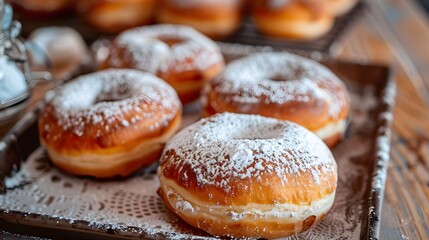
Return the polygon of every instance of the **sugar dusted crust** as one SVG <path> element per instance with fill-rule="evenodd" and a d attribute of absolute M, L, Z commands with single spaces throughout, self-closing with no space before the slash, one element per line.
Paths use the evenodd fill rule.
<path fill-rule="evenodd" d="M 180 127 L 182 108 L 176 93 L 168 84 L 152 75 L 135 70 L 106 70 L 80 77 L 47 95 L 47 102 L 39 117 L 39 131 L 41 139 L 54 161 L 70 165 L 78 165 L 83 169 L 85 164 L 92 161 L 90 165 L 105 164 L 120 165 L 139 158 L 140 165 L 147 165 L 155 160 L 148 161 L 144 156 L 153 154 L 145 149 L 156 141 L 156 145 L 164 145 L 168 140 Z M 76 172 L 72 173 L 83 175 L 95 175 L 100 176 L 104 174 L 91 174 L 90 170 L 82 173 Z M 114 175 L 126 175 L 118 170 Z M 102 157 L 101 161 L 94 160 Z M 143 146 L 143 142 L 150 145 Z"/>
<path fill-rule="evenodd" d="M 103 68 L 128 68 L 137 69 L 153 73 L 173 86 L 176 90 L 182 99 L 200 92 L 200 88 L 190 91 L 183 90 L 184 86 L 188 84 L 200 85 L 211 79 L 220 73 L 224 67 L 224 63 L 223 58 L 217 45 L 212 41 L 203 35 L 191 28 L 186 26 L 162 24 L 132 29 L 124 32 L 115 39 L 111 47 L 109 55 L 102 67 Z"/>
<path fill-rule="evenodd" d="M 290 122 L 267 118 L 259 116 L 225 113 L 203 119 L 178 133 L 165 147 L 158 172 L 161 184 L 160 194 L 169 208 L 190 224 L 216 235 L 240 237 L 276 237 L 285 236 L 306 230 L 325 215 L 332 206 L 337 182 L 336 164 L 330 151 L 320 139 L 307 130 Z M 305 219 L 315 216 L 310 225 L 304 228 Z M 254 235 L 239 235 L 238 230 L 247 232 Z M 280 226 L 286 227 L 281 231 Z"/>
<path fill-rule="evenodd" d="M 119 35 L 115 40 L 115 44 L 126 49 L 137 69 L 144 70 L 155 73 L 159 71 L 167 71 L 171 69 L 178 71 L 189 71 L 193 69 L 204 70 L 216 64 L 223 59 L 219 49 L 215 43 L 203 35 L 191 28 L 186 26 L 176 25 L 162 24 L 137 28 L 126 31 Z M 115 51 L 109 56 L 108 63 L 111 67 L 122 67 L 121 56 L 117 56 Z M 180 40 L 180 43 L 169 46 L 164 40 Z"/>
<path fill-rule="evenodd" d="M 348 117 L 350 101 L 347 91 L 343 83 L 327 68 L 312 60 L 287 53 L 258 53 L 235 61 L 228 65 L 222 74 L 208 83 L 204 88 L 202 100 L 205 115 L 211 115 L 216 113 L 227 112 L 254 114 L 292 121 L 302 125 L 313 132 L 318 132 L 327 126 L 341 122 Z M 323 138 L 332 136 L 325 133 Z M 285 80 L 272 80 L 279 77 Z M 332 131 L 332 135 L 337 133 Z"/>

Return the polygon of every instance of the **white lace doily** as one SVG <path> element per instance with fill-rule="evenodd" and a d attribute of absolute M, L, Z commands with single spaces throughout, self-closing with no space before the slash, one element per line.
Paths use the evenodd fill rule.
<path fill-rule="evenodd" d="M 68 221 L 71 230 L 76 222 L 87 221 L 87 225 L 94 229 L 101 228 L 114 230 L 115 233 L 127 236 L 138 236 L 176 239 L 203 238 L 212 238 L 205 233 L 189 226 L 167 210 L 156 192 L 159 186 L 159 182 L 154 174 L 142 172 L 123 180 L 102 181 L 89 178 L 76 177 L 63 173 L 51 165 L 43 148 L 38 148 L 21 167 L 20 171 L 11 178 L 6 180 L 7 193 L 0 196 L 0 210 L 39 214 L 55 218 L 61 221 Z M 319 224 L 308 231 L 289 238 L 292 239 L 356 239 L 360 237 L 362 217 L 366 206 L 365 194 L 373 160 L 371 147 L 375 141 L 371 138 L 374 125 L 369 114 L 376 103 L 374 98 L 353 95 L 353 102 L 358 104 L 354 105 L 352 109 L 353 115 L 347 139 L 338 145 L 333 152 L 338 164 L 339 180 L 335 203 L 329 215 Z M 194 115 L 187 118 L 186 123 L 195 119 Z"/>

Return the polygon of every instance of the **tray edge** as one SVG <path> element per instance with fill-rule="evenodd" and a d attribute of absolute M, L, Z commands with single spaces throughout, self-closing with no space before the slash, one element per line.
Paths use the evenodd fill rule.
<path fill-rule="evenodd" d="M 394 105 L 396 93 L 396 85 L 393 70 L 387 65 L 377 63 L 373 64 L 364 64 L 355 61 L 339 60 L 334 60 L 347 64 L 358 64 L 385 68 L 387 72 L 386 83 L 386 87 L 384 88 L 380 97 L 381 101 L 380 110 L 378 115 L 376 131 L 377 133 L 375 151 L 375 158 L 370 187 L 370 196 L 368 200 L 369 209 L 362 214 L 368 213 L 367 217 L 366 236 L 363 236 L 364 232 L 361 232 L 361 238 L 368 239 L 379 239 L 381 223 L 381 217 L 388 163 L 390 159 L 390 148 L 391 126 L 393 119 L 391 116 Z M 21 162 L 23 158 L 19 153 L 19 147 L 17 141 L 17 136 L 26 130 L 25 125 L 37 120 L 37 113 L 40 109 L 41 103 L 39 103 L 34 109 L 26 114 L 0 141 L 0 159 L 12 148 L 16 151 L 15 154 L 19 156 Z M 13 167 L 9 172 L 5 172 L 0 169 L 0 194 L 6 193 L 4 184 L 5 178 L 14 173 L 19 167 L 20 162 L 15 161 Z M 322 60 L 332 61 L 333 59 L 328 57 Z M 384 145 L 380 139 L 385 139 Z M 1 214 L 6 214 L 2 210 Z M 249 48 L 255 47 L 251 45 Z M 11 144 L 6 143 L 11 142 Z"/>
<path fill-rule="evenodd" d="M 386 87 L 383 91 L 381 96 L 382 102 L 380 113 L 377 120 L 377 134 L 375 150 L 375 158 L 371 180 L 371 190 L 369 200 L 369 206 L 367 218 L 368 228 L 366 234 L 366 239 L 379 239 L 381 224 L 381 216 L 382 212 L 384 195 L 388 166 L 390 158 L 391 138 L 392 131 L 391 127 L 393 120 L 393 109 L 395 104 L 396 88 L 396 83 L 393 70 L 389 67 L 386 66 L 387 70 L 387 80 Z"/>

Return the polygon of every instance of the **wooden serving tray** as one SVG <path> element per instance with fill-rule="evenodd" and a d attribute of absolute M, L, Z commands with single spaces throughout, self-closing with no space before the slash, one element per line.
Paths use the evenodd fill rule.
<path fill-rule="evenodd" d="M 156 165 L 144 169 L 140 172 L 126 179 L 115 179 L 106 181 L 72 176 L 60 171 L 51 165 L 44 150 L 40 145 L 38 137 L 37 120 L 38 109 L 25 116 L 0 143 L 0 191 L 0 230 L 34 236 L 54 238 L 67 238 L 104 239 L 108 238 L 201 239 L 211 239 L 211 236 L 188 225 L 167 210 L 156 193 L 159 183 L 154 173 Z M 319 224 L 310 230 L 288 239 L 373 239 L 378 238 L 386 172 L 389 159 L 391 110 L 394 103 L 395 85 L 389 68 L 384 66 L 360 64 L 330 60 L 322 62 L 330 68 L 346 83 L 352 99 L 350 124 L 345 139 L 332 150 L 338 164 L 339 179 L 335 203 L 329 215 Z M 199 118 L 199 105 L 195 104 L 185 107 L 185 126 Z"/>

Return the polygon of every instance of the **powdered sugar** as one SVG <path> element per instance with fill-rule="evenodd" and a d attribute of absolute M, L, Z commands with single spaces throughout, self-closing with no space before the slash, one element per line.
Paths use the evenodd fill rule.
<path fill-rule="evenodd" d="M 56 90 L 53 97 L 49 101 L 47 108 L 52 107 L 58 125 L 62 126 L 64 131 L 72 131 L 75 135 L 80 136 L 84 135 L 88 126 L 95 125 L 104 132 L 108 132 L 115 129 L 132 127 L 136 123 L 140 121 L 148 121 L 152 128 L 159 128 L 173 119 L 179 110 L 180 104 L 176 93 L 168 84 L 152 75 L 135 70 L 107 70 L 80 77 Z M 51 127 L 47 125 L 43 128 L 48 131 Z M 48 114 L 45 110 L 41 114 Z M 159 118 L 159 122 L 154 120 Z"/>
<path fill-rule="evenodd" d="M 223 59 L 219 49 L 215 43 L 190 27 L 177 25 L 164 25 L 158 25 L 142 27 L 129 30 L 116 37 L 115 44 L 121 49 L 120 53 L 113 50 L 109 56 L 108 63 L 111 67 L 121 67 L 121 62 L 123 58 L 131 61 L 135 68 L 156 73 L 159 71 L 164 72 L 172 69 L 177 72 L 195 70 L 204 70 L 214 65 Z M 164 40 L 177 40 L 178 42 L 170 45 Z"/>
<path fill-rule="evenodd" d="M 177 167 L 189 165 L 196 176 L 198 185 L 213 185 L 228 191 L 230 190 L 230 182 L 239 179 L 257 178 L 266 173 L 275 173 L 286 183 L 288 174 L 300 174 L 308 171 L 313 175 L 315 184 L 320 184 L 320 171 L 335 171 L 336 165 L 331 153 L 320 139 L 304 128 L 290 122 L 253 115 L 247 115 L 224 113 L 209 118 L 203 119 L 183 130 L 172 139 L 167 145 L 160 160 Z M 166 153 L 173 150 L 178 159 L 165 159 Z M 180 169 L 178 174 L 183 175 Z"/>
<path fill-rule="evenodd" d="M 206 86 L 205 92 L 214 91 L 225 97 L 225 101 L 233 104 L 239 106 L 244 109 L 250 105 L 260 101 L 266 104 L 286 104 L 290 102 L 302 102 L 307 103 L 311 101 L 318 101 L 325 102 L 330 106 L 329 115 L 335 118 L 340 114 L 342 108 L 347 102 L 335 92 L 340 88 L 346 91 L 343 83 L 329 70 L 323 66 L 311 60 L 284 52 L 280 53 L 260 53 L 251 55 L 233 62 L 227 66 L 223 74 Z"/>
<path fill-rule="evenodd" d="M 194 212 L 194 208 L 191 203 L 183 199 L 180 195 L 176 194 L 173 190 L 169 189 L 167 193 L 167 195 L 171 196 L 172 194 L 176 199 L 177 197 L 177 201 L 175 203 L 175 208 L 184 211 Z"/>

